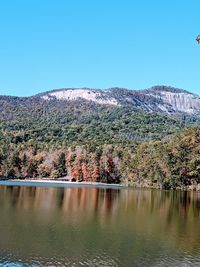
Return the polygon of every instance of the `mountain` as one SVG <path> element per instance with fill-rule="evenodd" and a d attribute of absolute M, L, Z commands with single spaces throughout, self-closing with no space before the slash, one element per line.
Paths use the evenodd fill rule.
<path fill-rule="evenodd" d="M 149 89 L 141 90 L 131 90 L 120 88 L 113 88 L 105 90 L 84 88 L 73 88 L 53 90 L 29 97 L 0 96 L 0 177 L 17 177 L 21 178 L 28 177 L 49 177 L 56 178 L 68 175 L 73 178 L 111 183 L 117 183 L 122 182 L 135 185 L 171 188 L 190 185 L 194 182 L 200 183 L 199 135 L 200 131 L 200 97 L 184 90 L 165 86 L 155 86 Z"/>
<path fill-rule="evenodd" d="M 43 145 L 47 142 L 52 145 L 64 143 L 68 145 L 71 144 L 83 144 L 88 141 L 92 144 L 141 142 L 145 140 L 159 140 L 163 137 L 176 132 L 191 125 L 200 123 L 200 98 L 193 94 L 184 90 L 165 86 L 155 86 L 151 88 L 143 90 L 131 90 L 120 88 L 113 88 L 105 90 L 84 88 L 78 89 L 60 89 L 49 91 L 30 97 L 22 97 L 0 96 L 0 131 L 3 131 L 5 135 L 11 139 L 11 142 L 27 142 L 31 140 Z"/>
<path fill-rule="evenodd" d="M 105 90 L 85 88 L 75 88 L 59 89 L 47 92 L 37 95 L 39 97 L 45 100 L 49 101 L 53 100 L 72 101 L 82 99 L 100 104 L 106 105 L 123 106 L 132 106 L 140 109 L 144 111 L 153 112 L 177 113 L 182 112 L 189 114 L 200 114 L 200 97 L 189 92 L 185 90 L 164 86 L 155 86 L 151 88 L 144 90 L 131 90 L 120 88 L 113 88 Z"/>
<path fill-rule="evenodd" d="M 70 102 L 81 101 L 91 102 L 95 104 L 102 105 L 120 107 L 120 106 L 136 108 L 145 112 L 156 112 L 170 114 L 176 114 L 183 113 L 196 116 L 200 115 L 200 97 L 185 90 L 180 89 L 167 86 L 154 86 L 149 89 L 139 90 L 132 90 L 121 88 L 113 88 L 104 90 L 102 89 L 80 88 L 65 88 L 49 91 L 35 95 L 36 96 L 25 97 L 0 96 L 0 102 L 1 106 L 0 111 L 2 111 L 4 104 L 18 105 L 23 106 L 29 106 L 40 103 L 40 105 L 55 105 L 59 102 L 62 107 L 64 102 Z"/>

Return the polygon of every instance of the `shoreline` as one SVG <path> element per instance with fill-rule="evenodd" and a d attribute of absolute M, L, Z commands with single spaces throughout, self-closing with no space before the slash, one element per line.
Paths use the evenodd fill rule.
<path fill-rule="evenodd" d="M 0 186 L 4 186 L 2 185 L 9 186 L 22 186 L 41 187 L 56 187 L 73 188 L 78 187 L 97 188 L 106 188 L 117 189 L 124 188 L 124 186 L 120 184 L 110 184 L 94 182 L 76 182 L 64 181 L 54 180 L 46 179 L 48 180 L 42 179 L 9 179 L 7 180 L 0 180 Z"/>
<path fill-rule="evenodd" d="M 37 187 L 47 187 L 68 188 L 89 188 L 120 189 L 152 189 L 164 191 L 166 190 L 169 191 L 177 191 L 200 192 L 200 184 L 196 185 L 197 186 L 193 185 L 183 187 L 171 188 L 167 189 L 161 188 L 157 186 L 147 186 L 135 184 L 130 185 L 120 184 L 111 184 L 96 182 L 88 182 L 84 181 L 80 182 L 65 181 L 61 180 L 41 179 L 40 178 L 36 179 L 30 179 L 32 178 L 28 179 L 0 179 L 0 186 L 16 186 Z"/>

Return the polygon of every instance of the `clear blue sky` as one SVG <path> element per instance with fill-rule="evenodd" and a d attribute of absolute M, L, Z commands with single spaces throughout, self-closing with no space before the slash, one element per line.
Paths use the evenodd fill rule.
<path fill-rule="evenodd" d="M 43 91 L 63 87 L 80 87 L 107 88 L 116 86 L 134 89 L 148 88 L 160 84 L 169 85 L 185 89 L 200 94 L 200 49 L 195 40 L 196 36 L 200 33 L 200 0 L 195 0 L 0 0 L 0 94 L 27 96 Z"/>

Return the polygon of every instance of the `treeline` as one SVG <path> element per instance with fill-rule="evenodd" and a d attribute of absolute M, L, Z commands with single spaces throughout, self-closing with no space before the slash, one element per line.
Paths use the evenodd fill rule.
<path fill-rule="evenodd" d="M 48 177 L 54 178 L 65 177 L 71 177 L 75 180 L 80 180 L 110 183 L 124 183 L 122 184 L 144 187 L 153 187 L 169 189 L 172 188 L 197 188 L 200 183 L 200 127 L 193 127 L 171 137 L 166 137 L 159 141 L 144 142 L 138 145 L 110 145 L 96 146 L 95 148 L 91 145 L 68 147 L 64 147 L 60 149 L 29 147 L 23 145 L 1 144 L 0 153 L 0 176 L 9 178 Z"/>
<path fill-rule="evenodd" d="M 169 189 L 172 188 L 188 188 L 200 190 L 200 127 L 194 127 L 186 130 L 181 133 L 176 135 L 172 138 L 167 137 L 160 141 L 155 141 L 139 145 L 133 157 L 130 162 L 132 171 L 127 174 L 127 182 L 129 183 L 146 187 L 156 187 Z"/>
<path fill-rule="evenodd" d="M 78 146 L 74 149 L 71 148 L 59 150 L 49 150 L 43 151 L 32 148 L 22 150 L 18 148 L 17 150 L 6 150 L 1 149 L 0 158 L 0 177 L 15 178 L 54 178 L 67 177 L 74 178 L 74 181 L 82 180 L 87 181 L 110 183 L 119 183 L 121 175 L 120 170 L 120 154 L 113 150 L 113 146 L 106 146 L 99 148 L 94 152 L 89 151 L 82 147 Z"/>

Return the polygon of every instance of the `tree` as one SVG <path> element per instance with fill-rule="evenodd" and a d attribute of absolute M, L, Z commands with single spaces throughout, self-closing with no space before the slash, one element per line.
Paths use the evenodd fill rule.
<path fill-rule="evenodd" d="M 99 166 L 94 166 L 94 168 L 92 172 L 91 179 L 92 177 L 92 181 L 99 182 L 100 180 L 100 170 Z"/>
<path fill-rule="evenodd" d="M 62 152 L 59 157 L 58 160 L 58 161 L 55 168 L 56 168 L 57 172 L 58 170 L 59 177 L 63 177 L 63 176 L 67 175 L 66 164 L 65 153 Z"/>
<path fill-rule="evenodd" d="M 81 163 L 78 159 L 74 164 L 72 173 L 72 177 L 76 179 L 81 179 L 83 178 L 83 174 L 82 170 Z"/>
<path fill-rule="evenodd" d="M 88 180 L 91 178 L 88 168 L 85 162 L 83 162 L 81 167 L 83 179 L 87 181 Z"/>
<path fill-rule="evenodd" d="M 27 173 L 28 177 L 33 178 L 31 177 L 36 177 L 38 173 L 37 170 L 37 163 L 38 162 L 34 161 L 31 160 L 29 164 L 27 169 Z"/>
<path fill-rule="evenodd" d="M 11 165 L 14 167 L 20 168 L 21 166 L 21 159 L 19 158 L 19 154 L 18 153 L 14 153 L 12 156 L 11 161 Z"/>

